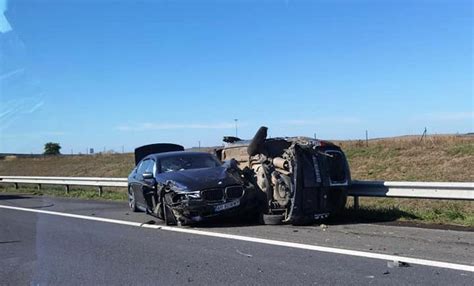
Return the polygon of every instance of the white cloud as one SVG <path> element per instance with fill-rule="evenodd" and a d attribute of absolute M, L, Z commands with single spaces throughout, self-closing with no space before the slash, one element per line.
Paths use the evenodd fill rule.
<path fill-rule="evenodd" d="M 235 127 L 235 123 L 140 123 L 136 124 L 130 124 L 117 126 L 116 129 L 122 131 L 141 131 L 162 130 L 166 130 L 189 129 L 229 129 Z M 243 124 L 239 123 L 240 127 Z"/>
<path fill-rule="evenodd" d="M 30 108 L 30 109 L 26 111 L 24 112 L 30 114 L 32 113 L 39 109 L 44 105 L 44 101 L 41 101 L 39 102 Z"/>
<path fill-rule="evenodd" d="M 41 93 L 31 97 L 27 97 L 3 102 L 0 106 L 0 129 L 4 129 L 6 128 L 17 119 L 23 115 L 33 113 L 38 110 L 44 105 L 43 94 Z"/>
<path fill-rule="evenodd" d="M 15 75 L 19 74 L 24 73 L 25 69 L 24 68 L 20 68 L 18 69 L 4 73 L 5 74 L 0 75 L 0 81 L 4 80 Z"/>

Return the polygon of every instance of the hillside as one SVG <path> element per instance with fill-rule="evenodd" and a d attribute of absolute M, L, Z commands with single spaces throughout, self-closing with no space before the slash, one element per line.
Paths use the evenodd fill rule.
<path fill-rule="evenodd" d="M 434 181 L 474 181 L 474 136 L 433 136 L 420 142 L 420 137 L 402 137 L 369 141 L 369 146 L 365 147 L 365 142 L 353 141 L 337 142 L 344 150 L 348 158 L 353 178 L 367 180 Z"/>
<path fill-rule="evenodd" d="M 374 180 L 432 181 L 474 181 L 474 136 L 433 136 L 420 142 L 420 138 L 403 137 L 373 140 L 369 141 L 369 146 L 365 147 L 365 142 L 357 141 L 341 141 L 337 142 L 343 149 L 348 157 L 353 179 Z M 0 175 L 58 176 L 87 176 L 110 177 L 126 177 L 133 167 L 133 154 L 105 154 L 74 156 L 67 155 L 61 156 L 21 158 L 13 156 L 8 156 L 0 160 Z"/>

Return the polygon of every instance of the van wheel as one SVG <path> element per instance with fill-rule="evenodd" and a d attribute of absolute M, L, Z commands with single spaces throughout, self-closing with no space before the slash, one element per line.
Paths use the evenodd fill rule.
<path fill-rule="evenodd" d="M 336 189 L 329 193 L 329 201 L 332 206 L 334 216 L 335 215 L 341 214 L 344 210 L 347 202 L 347 190 L 343 189 Z"/>
<path fill-rule="evenodd" d="M 282 219 L 283 221 L 284 217 L 283 215 L 277 215 L 263 214 L 263 221 L 265 225 L 278 225 L 282 224 Z"/>

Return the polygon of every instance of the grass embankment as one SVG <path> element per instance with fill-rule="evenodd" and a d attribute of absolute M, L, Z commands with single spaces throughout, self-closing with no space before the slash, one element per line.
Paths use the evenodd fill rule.
<path fill-rule="evenodd" d="M 100 197 L 98 191 L 88 187 L 71 187 L 69 193 L 66 193 L 64 187 L 55 186 L 51 186 L 43 187 L 40 191 L 33 185 L 22 185 L 18 190 L 11 186 L 0 186 L 0 193 L 18 193 L 27 195 L 60 197 L 72 198 L 89 199 L 97 199 L 112 200 L 121 201 L 127 199 L 127 195 L 124 189 L 105 188 L 101 196 Z"/>
<path fill-rule="evenodd" d="M 357 141 L 350 141 L 338 142 L 348 157 L 353 179 L 366 180 L 417 181 L 474 182 L 474 137 L 460 136 L 433 136 L 420 141 L 419 137 L 406 137 L 376 140 L 369 141 L 369 146 L 365 147 L 365 142 Z M 474 202 L 437 200 L 396 199 L 380 198 L 361 198 L 360 203 L 362 207 L 360 211 L 349 210 L 350 215 L 363 219 L 371 219 L 411 221 L 446 224 L 456 224 L 474 227 Z"/>
<path fill-rule="evenodd" d="M 347 141 L 337 142 L 344 150 L 349 160 L 353 179 L 366 180 L 417 181 L 441 181 L 474 182 L 474 137 L 460 136 L 433 136 L 420 141 L 419 137 L 403 137 L 369 141 L 369 146 L 365 147 L 365 142 L 357 141 Z M 456 224 L 474 227 L 474 202 L 405 199 L 361 198 L 361 210 L 348 209 L 345 215 L 357 220 L 366 221 L 391 221 L 396 220 L 429 223 Z M 108 154 L 89 156 L 70 156 L 27 158 L 20 158 L 8 157 L 0 161 L 0 175 L 49 176 L 86 176 L 109 177 L 126 177 L 133 167 L 133 154 Z M 98 198 L 97 190 L 92 189 L 74 187 L 68 197 Z M 38 191 L 33 188 L 21 188 L 25 192 L 38 194 L 59 195 L 64 196 L 64 190 L 55 188 Z M 112 192 L 106 188 L 104 192 L 104 199 L 125 199 L 125 192 Z M 14 191 L 14 189 L 0 186 L 0 191 Z"/>

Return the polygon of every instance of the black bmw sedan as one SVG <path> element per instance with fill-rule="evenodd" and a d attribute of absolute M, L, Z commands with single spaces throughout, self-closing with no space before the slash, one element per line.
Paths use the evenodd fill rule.
<path fill-rule="evenodd" d="M 159 218 L 164 220 L 167 225 L 190 224 L 218 217 L 227 216 L 246 218 L 250 216 L 258 217 L 262 203 L 260 193 L 249 180 L 245 178 L 245 174 L 231 161 L 222 163 L 212 154 L 201 152 L 185 152 L 183 146 L 172 144 L 153 144 L 140 147 L 135 150 L 136 167 L 131 172 L 128 178 L 128 193 L 129 205 L 132 211 L 144 211 Z"/>

